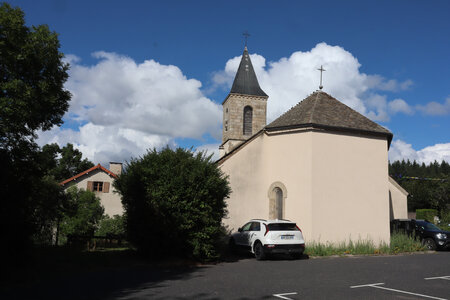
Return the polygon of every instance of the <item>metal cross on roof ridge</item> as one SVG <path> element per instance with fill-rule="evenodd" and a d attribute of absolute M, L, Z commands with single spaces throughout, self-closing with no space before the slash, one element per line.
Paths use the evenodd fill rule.
<path fill-rule="evenodd" d="M 322 75 L 323 71 L 327 71 L 324 69 L 323 68 L 322 64 L 321 67 L 318 69 L 316 70 L 319 70 L 321 72 L 320 75 L 320 83 L 319 88 L 321 91 L 323 87 L 322 82 Z"/>
<path fill-rule="evenodd" d="M 247 47 L 247 42 L 248 38 L 250 35 L 247 30 L 243 33 L 243 35 L 245 38 L 245 47 Z"/>

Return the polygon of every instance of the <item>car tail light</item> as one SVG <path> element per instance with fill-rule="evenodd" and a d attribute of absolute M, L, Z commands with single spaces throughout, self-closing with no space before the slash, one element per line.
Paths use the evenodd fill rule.
<path fill-rule="evenodd" d="M 298 226 L 297 224 L 296 227 L 301 233 L 302 231 Z"/>
<path fill-rule="evenodd" d="M 269 228 L 267 224 L 264 224 L 266 229 L 264 236 L 266 236 L 269 231 Z"/>
<path fill-rule="evenodd" d="M 268 248 L 273 248 L 276 246 L 272 244 L 270 244 L 265 246 Z"/>

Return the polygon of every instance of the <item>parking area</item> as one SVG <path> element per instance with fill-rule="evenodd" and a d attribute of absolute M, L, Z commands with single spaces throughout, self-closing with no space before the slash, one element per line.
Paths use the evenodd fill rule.
<path fill-rule="evenodd" d="M 214 265 L 192 266 L 136 266 L 107 271 L 72 274 L 47 282 L 40 282 L 32 286 L 16 289 L 10 289 L 0 295 L 0 299 L 293 299 L 443 299 L 450 300 L 450 251 L 390 256 L 358 256 L 315 258 L 295 260 L 284 258 L 260 261 L 247 257 L 239 257 L 235 260 Z"/>
<path fill-rule="evenodd" d="M 450 300 L 450 252 L 437 252 L 435 253 L 392 256 L 370 256 L 336 257 L 301 260 L 292 260 L 284 259 L 264 261 L 260 262 L 253 259 L 246 259 L 233 263 L 227 263 L 201 269 L 182 280 L 166 282 L 162 285 L 149 290 L 126 295 L 122 294 L 122 299 L 131 299 L 146 295 L 156 299 L 172 298 L 177 299 L 191 298 L 204 299 L 445 299 Z"/>

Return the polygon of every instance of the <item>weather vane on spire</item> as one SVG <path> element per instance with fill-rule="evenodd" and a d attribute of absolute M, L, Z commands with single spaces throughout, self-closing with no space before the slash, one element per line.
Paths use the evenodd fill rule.
<path fill-rule="evenodd" d="M 245 47 L 247 47 L 247 42 L 248 38 L 250 35 L 247 30 L 243 33 L 243 35 L 245 38 Z"/>
<path fill-rule="evenodd" d="M 322 64 L 321 67 L 318 69 L 316 69 L 320 71 L 320 83 L 319 88 L 321 91 L 323 87 L 322 82 L 322 75 L 323 71 L 327 71 L 324 69 L 323 68 Z"/>

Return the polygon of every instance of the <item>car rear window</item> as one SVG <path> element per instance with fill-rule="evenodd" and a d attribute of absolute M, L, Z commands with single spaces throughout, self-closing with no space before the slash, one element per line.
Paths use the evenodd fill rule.
<path fill-rule="evenodd" d="M 297 228 L 295 223 L 272 223 L 267 225 L 270 231 L 298 231 L 298 228 Z"/>

